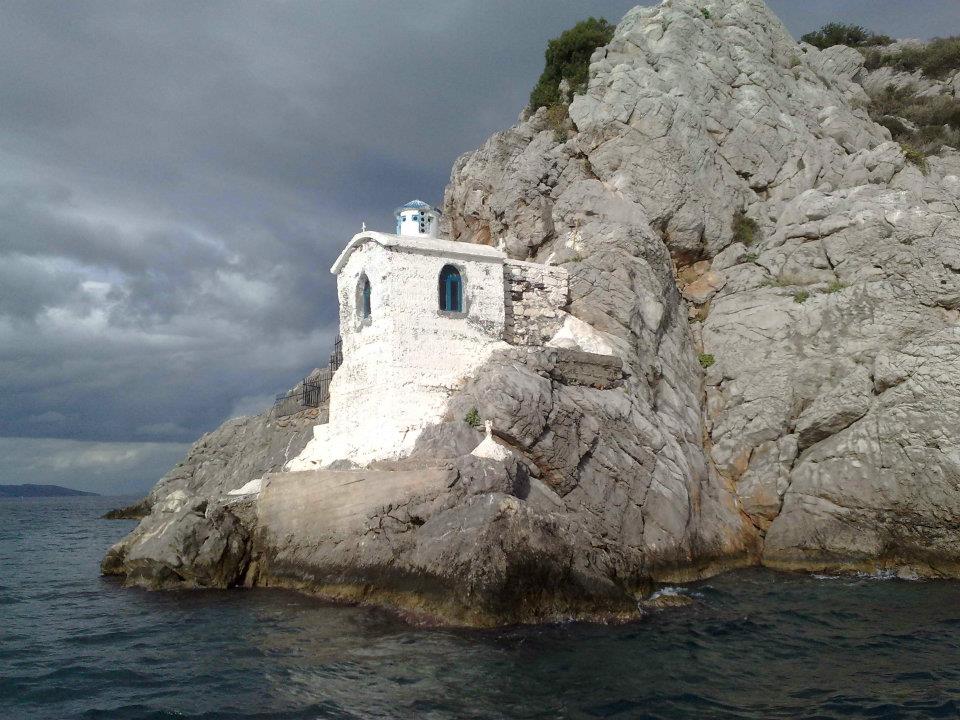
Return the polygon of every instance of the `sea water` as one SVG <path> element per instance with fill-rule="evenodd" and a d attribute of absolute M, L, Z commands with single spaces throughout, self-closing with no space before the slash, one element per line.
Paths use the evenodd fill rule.
<path fill-rule="evenodd" d="M 415 628 L 378 609 L 332 606 L 293 592 L 265 590 L 154 592 L 122 588 L 116 580 L 100 578 L 97 565 L 106 548 L 135 526 L 135 522 L 99 520 L 101 513 L 125 501 L 111 498 L 57 498 L 34 500 L 0 500 L 0 717 L 5 718 L 690 718 L 955 718 L 960 716 L 960 583 L 788 575 L 756 570 L 734 573 L 664 593 L 687 594 L 692 605 L 664 610 L 637 622 L 617 625 L 566 624 L 481 631 Z"/>

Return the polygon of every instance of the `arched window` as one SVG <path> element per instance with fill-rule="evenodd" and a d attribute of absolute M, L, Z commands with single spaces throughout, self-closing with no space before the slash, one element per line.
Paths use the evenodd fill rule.
<path fill-rule="evenodd" d="M 367 277 L 363 274 L 360 279 L 358 290 L 358 308 L 361 318 L 366 319 L 371 317 L 371 286 Z"/>
<path fill-rule="evenodd" d="M 439 276 L 439 306 L 442 311 L 453 312 L 463 312 L 463 283 L 461 275 L 458 269 L 451 265 L 445 265 L 442 269 Z"/>

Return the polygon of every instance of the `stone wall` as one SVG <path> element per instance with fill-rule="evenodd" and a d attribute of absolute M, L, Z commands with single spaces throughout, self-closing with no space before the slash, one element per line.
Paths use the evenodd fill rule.
<path fill-rule="evenodd" d="M 504 340 L 513 345 L 543 345 L 553 337 L 563 324 L 564 309 L 568 303 L 568 274 L 565 269 L 554 266 L 508 259 L 504 265 L 505 322 Z"/>

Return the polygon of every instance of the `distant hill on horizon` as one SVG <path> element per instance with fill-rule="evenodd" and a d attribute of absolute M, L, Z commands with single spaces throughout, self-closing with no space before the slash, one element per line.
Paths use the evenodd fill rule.
<path fill-rule="evenodd" d="M 33 484 L 5 485 L 0 483 L 0 498 L 11 497 L 50 497 L 73 496 L 98 496 L 98 493 L 77 490 L 55 485 Z"/>

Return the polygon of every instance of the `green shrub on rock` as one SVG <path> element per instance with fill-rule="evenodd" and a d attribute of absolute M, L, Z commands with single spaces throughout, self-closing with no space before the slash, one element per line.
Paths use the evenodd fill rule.
<path fill-rule="evenodd" d="M 927 154 L 921 149 L 908 144 L 902 143 L 901 146 L 905 157 L 907 161 L 916 166 L 925 174 L 928 170 Z"/>
<path fill-rule="evenodd" d="M 918 96 L 911 87 L 898 88 L 891 85 L 872 96 L 868 109 L 871 118 L 888 129 L 893 139 L 900 143 L 908 160 L 925 172 L 927 167 L 926 156 L 940 152 L 944 146 L 960 147 L 960 99 L 948 95 Z"/>
<path fill-rule="evenodd" d="M 794 294 L 793 299 L 795 303 L 801 304 L 805 302 L 809 299 L 810 295 L 808 291 L 804 290 L 800 290 Z"/>
<path fill-rule="evenodd" d="M 715 358 L 713 354 L 703 353 L 698 354 L 698 360 L 703 369 L 707 369 L 715 364 Z"/>
<path fill-rule="evenodd" d="M 872 49 L 864 52 L 865 65 L 870 71 L 882 67 L 891 67 L 901 71 L 912 72 L 920 70 L 929 77 L 942 78 L 954 71 L 960 69 L 960 35 L 935 39 L 925 44 L 905 46 L 894 52 L 885 52 L 879 49 Z"/>
<path fill-rule="evenodd" d="M 918 96 L 911 87 L 899 88 L 889 86 L 881 92 L 874 95 L 871 99 L 868 109 L 871 115 L 878 118 L 891 118 L 900 121 L 893 126 L 885 125 L 893 132 L 910 132 L 909 128 L 902 122 L 905 120 L 917 126 L 938 126 L 949 125 L 953 127 L 960 127 L 960 101 L 950 95 Z"/>
<path fill-rule="evenodd" d="M 482 425 L 482 421 L 479 414 L 478 410 L 474 407 L 469 410 L 465 415 L 464 419 L 471 427 L 478 428 Z"/>
<path fill-rule="evenodd" d="M 859 25 L 836 22 L 825 24 L 820 29 L 801 35 L 801 40 L 822 50 L 835 45 L 844 45 L 856 48 L 890 44 L 894 40 L 888 36 L 874 33 Z"/>
<path fill-rule="evenodd" d="M 735 242 L 740 242 L 749 247 L 757 240 L 759 230 L 759 226 L 757 222 L 745 214 L 742 210 L 738 210 L 734 215 L 732 224 L 733 238 Z"/>
<path fill-rule="evenodd" d="M 606 45 L 612 38 L 615 27 L 602 18 L 598 19 L 591 17 L 578 23 L 555 38 L 549 41 L 545 53 L 545 67 L 530 96 L 530 110 L 534 111 L 541 107 L 551 107 L 566 100 L 560 96 L 559 85 L 562 79 L 567 79 L 572 92 L 579 93 L 585 89 L 588 78 L 590 57 L 596 48 Z"/>
<path fill-rule="evenodd" d="M 554 131 L 554 138 L 557 143 L 564 143 L 567 139 L 567 127 L 569 116 L 568 110 L 565 104 L 559 103 L 559 104 L 548 106 L 546 114 L 546 118 L 548 123 Z"/>

